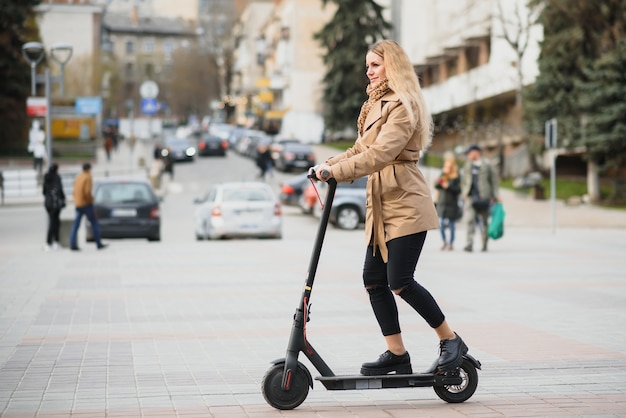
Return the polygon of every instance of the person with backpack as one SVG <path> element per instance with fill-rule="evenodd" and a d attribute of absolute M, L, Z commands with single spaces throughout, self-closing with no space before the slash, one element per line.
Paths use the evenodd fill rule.
<path fill-rule="evenodd" d="M 58 164 L 52 163 L 44 177 L 43 184 L 44 205 L 48 215 L 49 220 L 48 224 L 46 244 L 43 249 L 46 251 L 55 250 L 60 248 L 59 240 L 60 218 L 60 212 L 66 205 L 64 192 L 61 179 L 58 173 Z"/>

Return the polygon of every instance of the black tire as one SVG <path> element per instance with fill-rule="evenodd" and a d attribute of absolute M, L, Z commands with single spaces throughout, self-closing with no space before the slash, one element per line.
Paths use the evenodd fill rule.
<path fill-rule="evenodd" d="M 478 382 L 478 374 L 476 368 L 469 360 L 465 359 L 464 360 L 460 367 L 445 374 L 449 376 L 458 376 L 462 378 L 462 383 L 459 385 L 452 385 L 434 386 L 433 389 L 439 398 L 449 403 L 461 403 L 471 398 L 477 388 Z"/>
<path fill-rule="evenodd" d="M 156 242 L 161 241 L 161 239 L 160 235 L 154 235 L 156 236 L 148 237 L 147 240 L 151 242 Z"/>
<path fill-rule="evenodd" d="M 359 225 L 361 221 L 360 213 L 354 206 L 349 205 L 338 208 L 336 219 L 336 223 L 339 228 L 346 230 L 352 230 L 356 229 Z"/>
<path fill-rule="evenodd" d="M 306 373 L 297 366 L 292 381 L 291 389 L 287 392 L 281 388 L 284 371 L 284 362 L 273 366 L 267 371 L 263 378 L 262 387 L 263 396 L 268 404 L 277 409 L 284 410 L 290 410 L 296 408 L 306 399 L 309 389 L 309 382 Z"/>

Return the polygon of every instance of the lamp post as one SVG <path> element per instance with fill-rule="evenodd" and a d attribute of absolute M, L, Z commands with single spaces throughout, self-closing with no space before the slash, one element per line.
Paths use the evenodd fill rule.
<path fill-rule="evenodd" d="M 22 53 L 25 58 L 29 61 L 31 68 L 31 96 L 36 96 L 36 67 L 39 62 L 44 58 L 45 54 L 45 49 L 42 43 L 36 42 L 26 42 L 22 47 Z"/>
<path fill-rule="evenodd" d="M 45 86 L 46 112 L 46 139 L 47 163 L 47 168 L 51 166 L 52 154 L 51 110 L 51 87 L 52 81 L 59 81 L 61 86 L 61 95 L 64 95 L 64 68 L 71 57 L 73 50 L 73 46 L 66 44 L 56 44 L 52 46 L 50 52 L 51 58 L 61 66 L 61 73 L 60 77 L 51 77 L 49 67 L 46 67 L 43 81 L 38 77 L 35 72 L 36 65 L 45 57 L 45 48 L 43 44 L 38 42 L 27 42 L 22 47 L 22 54 L 30 64 L 31 68 L 31 92 L 32 96 L 36 96 L 36 82 L 43 82 Z"/>
<path fill-rule="evenodd" d="M 57 43 L 52 46 L 50 52 L 51 58 L 60 65 L 60 92 L 61 96 L 65 96 L 65 89 L 64 76 L 65 66 L 70 59 L 72 55 L 73 51 L 73 47 L 71 45 L 63 43 Z"/>

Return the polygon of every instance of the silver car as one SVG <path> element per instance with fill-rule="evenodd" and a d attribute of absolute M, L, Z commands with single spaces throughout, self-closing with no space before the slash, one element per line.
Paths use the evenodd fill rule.
<path fill-rule="evenodd" d="M 329 223 L 341 229 L 347 230 L 351 230 L 355 229 L 365 222 L 366 210 L 366 189 L 368 177 L 367 176 L 356 179 L 352 182 L 346 182 L 338 183 L 329 218 Z M 327 184 L 319 181 L 317 184 L 319 195 L 325 198 L 327 190 Z M 321 217 L 321 206 L 317 204 L 312 207 L 315 216 Z"/>
<path fill-rule="evenodd" d="M 205 197 L 194 201 L 197 206 L 195 216 L 195 234 L 197 240 L 236 237 L 253 237 L 282 238 L 282 207 L 273 190 L 268 184 L 260 182 L 228 182 L 214 185 Z"/>

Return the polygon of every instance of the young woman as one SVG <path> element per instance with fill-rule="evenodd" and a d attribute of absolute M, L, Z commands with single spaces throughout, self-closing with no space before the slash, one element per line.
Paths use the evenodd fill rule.
<path fill-rule="evenodd" d="M 412 373 L 410 358 L 403 342 L 394 294 L 399 296 L 417 311 L 435 331 L 440 341 L 440 354 L 432 368 L 442 371 L 453 369 L 461 364 L 468 349 L 460 337 L 451 329 L 436 301 L 428 291 L 414 280 L 414 273 L 428 230 L 440 226 L 427 183 L 416 165 L 420 152 L 429 146 L 431 139 L 431 118 L 427 111 L 417 77 L 405 52 L 395 41 L 383 40 L 372 46 L 365 57 L 366 73 L 370 83 L 367 88 L 368 99 L 364 103 L 357 121 L 358 138 L 352 147 L 317 167 L 316 172 L 319 179 L 325 181 L 333 177 L 339 182 L 347 182 L 369 174 L 367 190 L 366 233 L 367 248 L 363 272 L 364 285 L 369 295 L 372 308 L 386 342 L 387 350 L 376 361 L 364 363 L 360 372 L 365 375 L 375 375 L 391 373 Z M 327 170 L 328 177 L 320 177 Z"/>
<path fill-rule="evenodd" d="M 440 219 L 440 230 L 443 243 L 441 250 L 448 250 L 452 251 L 454 247 L 456 224 L 456 220 L 460 218 L 461 213 L 458 202 L 461 189 L 459 171 L 455 156 L 451 151 L 444 154 L 444 161 L 441 175 L 438 179 L 435 187 L 438 191 L 437 208 L 437 212 Z M 446 229 L 450 230 L 449 239 L 446 236 Z"/>

